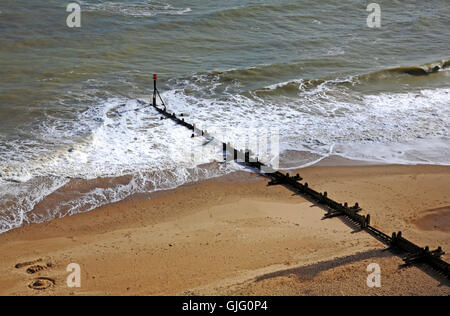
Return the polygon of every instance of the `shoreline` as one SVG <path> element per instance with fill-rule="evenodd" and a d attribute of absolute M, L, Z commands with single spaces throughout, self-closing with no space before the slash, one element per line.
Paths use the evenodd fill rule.
<path fill-rule="evenodd" d="M 343 295 L 356 295 L 348 286 L 357 281 L 344 278 L 351 266 L 358 272 L 365 261 L 376 258 L 394 275 L 401 278 L 379 292 L 369 290 L 369 295 L 382 295 L 397 294 L 399 284 L 407 288 L 406 275 L 412 275 L 417 288 L 413 295 L 450 295 L 448 285 L 438 287 L 439 281 L 414 266 L 400 273 L 396 269 L 399 258 L 377 253 L 385 247 L 366 233 L 356 233 L 340 219 L 320 220 L 325 213 L 283 187 L 266 187 L 267 180 L 259 175 L 246 172 L 237 172 L 223 177 L 187 184 L 172 190 L 155 192 L 148 197 L 133 198 L 104 206 L 92 211 L 39 224 L 28 225 L 0 235 L 0 250 L 4 256 L 0 268 L 3 286 L 0 290 L 1 295 L 183 295 L 196 294 L 279 295 L 297 289 L 300 295 L 322 295 L 333 294 L 339 286 L 324 287 L 320 280 L 340 276 L 346 280 L 343 284 L 349 291 Z M 413 166 L 377 165 L 373 166 L 316 166 L 298 170 L 308 183 L 317 190 L 327 190 L 332 197 L 339 201 L 359 202 L 364 212 L 373 215 L 374 226 L 388 233 L 400 230 L 410 239 L 420 245 L 450 249 L 450 236 L 448 232 L 448 221 L 436 225 L 436 217 L 448 218 L 450 201 L 448 179 L 450 166 Z M 64 286 L 65 266 L 73 262 L 80 263 L 84 285 L 79 289 L 69 289 Z M 18 263 L 36 260 L 48 261 L 52 266 L 32 276 L 12 267 Z M 38 276 L 53 278 L 56 285 L 44 291 L 31 290 L 25 285 Z M 284 271 L 317 271 L 307 289 L 304 285 L 309 283 Z M 127 272 L 123 275 L 123 267 L 130 267 Z"/>
<path fill-rule="evenodd" d="M 200 176 L 200 179 L 193 179 L 189 182 L 177 185 L 164 184 L 168 188 L 158 188 L 151 184 L 146 184 L 145 193 L 123 193 L 120 187 L 124 187 L 128 189 L 133 186 L 133 182 L 136 181 L 135 176 L 130 174 L 89 179 L 75 178 L 68 179 L 66 183 L 56 188 L 49 194 L 43 197 L 35 196 L 36 202 L 32 210 L 26 212 L 27 214 L 21 225 L 2 232 L 0 234 L 19 228 L 27 226 L 51 221 L 58 218 L 77 215 L 82 213 L 94 211 L 99 208 L 117 203 L 132 201 L 139 201 L 148 199 L 152 196 L 175 190 L 182 186 L 199 183 L 210 180 L 226 177 L 230 177 L 236 181 L 240 177 L 232 177 L 231 175 L 237 172 L 246 172 L 253 173 L 253 171 L 247 170 L 236 170 L 221 175 L 218 171 L 221 164 L 217 162 L 207 164 L 198 166 L 206 170 L 214 171 L 212 177 L 204 177 Z M 331 156 L 325 158 L 309 167 L 320 166 L 330 166 L 334 167 L 343 166 L 362 166 L 385 165 L 377 162 L 353 160 L 337 156 Z M 284 172 L 292 172 L 292 170 L 302 170 L 306 167 L 298 167 L 300 168 L 279 169 Z M 149 173 L 145 177 L 163 177 L 168 175 L 162 174 L 155 174 Z M 34 182 L 33 186 L 39 186 L 41 183 L 46 181 L 46 177 L 42 177 L 39 181 Z M 115 194 L 123 196 L 115 201 L 104 201 L 112 198 Z M 15 212 L 13 200 L 6 203 L 6 205 Z M 95 206 L 88 202 L 89 198 L 95 198 Z M 5 212 L 6 217 L 18 215 Z M 99 188 L 101 192 L 94 193 Z M 75 205 L 76 212 L 72 209 Z M 48 211 L 49 209 L 58 211 Z M 102 197 L 103 194 L 107 195 Z"/>
<path fill-rule="evenodd" d="M 119 186 L 130 186 L 134 180 L 133 175 L 129 174 L 120 176 L 89 179 L 75 178 L 71 178 L 68 182 L 41 199 L 35 199 L 38 201 L 34 206 L 32 210 L 27 212 L 27 216 L 35 220 L 31 222 L 27 221 L 18 227 L 14 227 L 0 233 L 0 235 L 10 231 L 32 225 L 50 222 L 56 219 L 73 216 L 89 212 L 118 203 L 133 201 L 140 201 L 149 199 L 153 196 L 170 192 L 184 186 L 194 185 L 206 181 L 214 181 L 217 179 L 233 179 L 237 182 L 240 177 L 232 177 L 236 173 L 256 173 L 249 170 L 236 170 L 229 173 L 202 178 L 194 180 L 173 187 L 165 188 L 148 187 L 149 192 L 133 193 L 117 200 L 106 202 L 99 200 L 94 202 L 100 205 L 93 207 L 83 199 L 87 193 L 92 194 L 97 187 L 103 190 L 117 190 Z M 357 167 L 380 166 L 448 166 L 446 165 L 430 165 L 422 164 L 418 165 L 406 164 L 392 164 L 381 162 L 350 159 L 336 155 L 331 155 L 320 160 L 310 166 L 294 168 L 280 168 L 280 172 L 299 173 L 306 169 L 318 167 Z M 216 170 L 220 164 L 216 163 L 201 165 L 206 169 Z M 79 210 L 74 213 L 71 207 L 73 201 L 78 201 Z M 49 213 L 48 209 L 58 209 L 57 213 L 53 212 Z M 250 181 L 248 177 L 244 177 L 245 181 Z M 6 216 L 11 216 L 7 211 Z M 42 217 L 49 216 L 45 220 Z M 39 185 L 38 181 L 35 185 Z M 13 206 L 14 202 L 10 204 Z"/>

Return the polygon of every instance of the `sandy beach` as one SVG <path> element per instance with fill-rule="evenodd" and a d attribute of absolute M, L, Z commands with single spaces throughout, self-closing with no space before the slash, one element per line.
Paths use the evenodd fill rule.
<path fill-rule="evenodd" d="M 423 267 L 400 268 L 402 259 L 389 251 L 384 251 L 385 246 L 365 232 L 357 232 L 344 220 L 337 218 L 322 220 L 324 210 L 281 186 L 267 186 L 267 179 L 253 173 L 239 172 L 224 177 L 183 186 L 174 190 L 155 193 L 149 197 L 135 197 L 82 214 L 19 228 L 0 235 L 0 295 L 450 295 L 449 283 Z M 328 166 L 326 162 L 321 165 L 299 170 L 305 181 L 317 190 L 328 191 L 330 196 L 337 201 L 359 202 L 365 215 L 370 212 L 374 226 L 389 234 L 400 229 L 407 238 L 422 246 L 450 248 L 450 168 L 441 166 Z M 377 263 L 381 266 L 382 288 L 370 288 L 366 285 L 367 267 L 371 263 Z M 68 288 L 66 268 L 72 262 L 81 266 L 81 288 Z M 45 278 L 46 290 L 36 290 L 29 287 L 38 278 Z"/>

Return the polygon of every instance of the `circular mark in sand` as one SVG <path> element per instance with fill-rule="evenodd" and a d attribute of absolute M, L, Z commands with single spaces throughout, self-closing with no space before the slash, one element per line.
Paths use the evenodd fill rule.
<path fill-rule="evenodd" d="M 52 287 L 56 284 L 54 279 L 42 277 L 40 278 L 35 279 L 27 286 L 31 289 L 36 290 L 45 290 Z"/>
<path fill-rule="evenodd" d="M 428 210 L 423 213 L 421 217 L 415 219 L 414 223 L 420 230 L 431 231 L 437 231 L 450 232 L 450 206 L 440 208 L 436 209 Z"/>

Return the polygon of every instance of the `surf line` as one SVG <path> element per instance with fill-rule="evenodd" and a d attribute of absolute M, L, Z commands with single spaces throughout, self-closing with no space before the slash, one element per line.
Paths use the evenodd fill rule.
<path fill-rule="evenodd" d="M 426 264 L 442 276 L 450 280 L 450 264 L 444 261 L 442 257 L 445 253 L 440 245 L 436 250 L 430 250 L 429 245 L 423 248 L 404 238 L 401 231 L 395 232 L 390 236 L 370 225 L 371 219 L 370 214 L 364 215 L 359 214 L 362 210 L 358 203 L 351 207 L 346 201 L 345 204 L 339 203 L 328 197 L 328 192 L 318 192 L 309 187 L 308 183 L 300 183 L 303 179 L 299 174 L 292 176 L 288 173 L 284 174 L 261 162 L 254 156 L 250 150 L 238 150 L 229 144 L 222 141 L 224 157 L 225 162 L 230 154 L 233 160 L 253 170 L 253 171 L 270 179 L 268 186 L 277 185 L 281 185 L 327 211 L 322 220 L 338 217 L 343 217 L 347 219 L 350 225 L 368 233 L 379 241 L 388 246 L 390 250 L 406 256 L 403 256 L 404 266 Z M 153 101 L 151 105 L 138 100 L 140 104 L 146 107 L 150 106 L 154 108 L 158 113 L 180 125 L 184 126 L 193 132 L 191 138 L 200 135 L 210 139 L 210 136 L 207 131 L 199 130 L 192 124 L 185 121 L 182 113 L 179 118 L 175 113 L 168 112 L 167 107 L 162 98 L 157 88 L 158 75 L 153 75 L 154 85 Z M 159 98 L 163 107 L 162 108 L 157 105 L 157 98 Z"/>

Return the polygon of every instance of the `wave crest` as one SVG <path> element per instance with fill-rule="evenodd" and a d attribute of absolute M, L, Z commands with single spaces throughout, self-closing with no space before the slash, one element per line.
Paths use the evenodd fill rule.
<path fill-rule="evenodd" d="M 162 2 L 140 3 L 119 3 L 109 2 L 93 3 L 86 1 L 80 1 L 84 8 L 88 12 L 105 12 L 110 14 L 119 15 L 131 16 L 136 17 L 150 17 L 162 15 L 182 15 L 191 12 L 191 8 L 186 7 L 186 8 L 173 7 L 173 6 L 167 3 Z"/>

